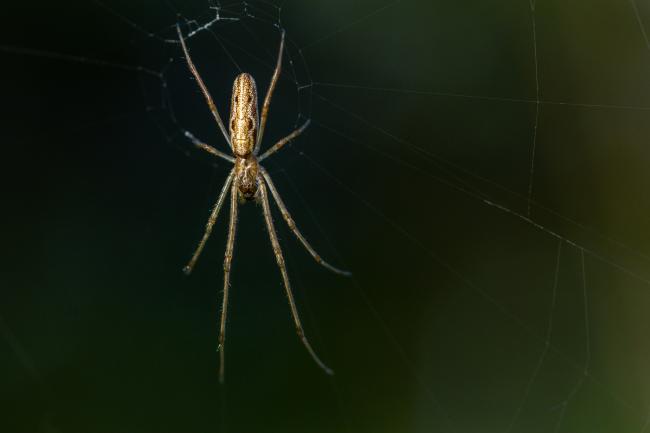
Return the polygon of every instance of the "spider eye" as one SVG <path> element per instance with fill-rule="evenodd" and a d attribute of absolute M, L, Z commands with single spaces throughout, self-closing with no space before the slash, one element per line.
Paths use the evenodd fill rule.
<path fill-rule="evenodd" d="M 233 130 L 235 129 L 235 121 L 233 118 L 230 123 L 230 127 L 232 131 Z"/>
<path fill-rule="evenodd" d="M 248 127 L 249 129 L 253 129 L 254 125 L 253 119 L 249 118 L 248 119 Z"/>

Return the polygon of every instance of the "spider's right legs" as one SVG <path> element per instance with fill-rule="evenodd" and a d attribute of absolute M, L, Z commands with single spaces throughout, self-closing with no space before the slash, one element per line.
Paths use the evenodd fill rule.
<path fill-rule="evenodd" d="M 207 222 L 204 234 L 191 259 L 187 265 L 183 269 L 184 272 L 189 275 L 192 271 L 210 235 L 226 196 L 229 188 L 234 176 L 234 168 L 229 175 L 220 193 L 219 197 Z"/>
<path fill-rule="evenodd" d="M 294 234 L 307 250 L 317 263 L 329 270 L 340 275 L 351 276 L 351 273 L 337 268 L 324 261 L 303 236 L 297 227 L 270 177 L 268 173 L 264 168 L 260 167 L 261 172 L 268 185 L 272 195 L 280 209 L 281 213 L 287 224 Z"/>
<path fill-rule="evenodd" d="M 307 120 L 302 126 L 295 130 L 285 137 L 280 140 L 276 143 L 259 157 L 258 161 L 262 161 L 271 155 L 275 153 L 285 145 L 298 136 L 303 133 L 305 129 L 309 126 L 311 120 Z"/>
<path fill-rule="evenodd" d="M 224 282 L 222 306 L 219 337 L 219 344 L 218 349 L 220 358 L 219 375 L 220 382 L 224 383 L 225 367 L 225 357 L 224 353 L 225 335 L 225 330 L 227 315 L 230 272 L 234 248 L 236 230 L 238 205 L 237 198 L 238 191 L 236 182 L 233 182 L 231 193 L 231 199 L 230 220 L 227 244 L 224 261 Z"/>
<path fill-rule="evenodd" d="M 260 121 L 260 126 L 258 131 L 257 142 L 254 149 L 254 154 L 258 154 L 263 137 L 269 109 L 271 99 L 282 69 L 282 61 L 284 48 L 285 32 L 283 29 L 281 32 L 281 39 L 277 61 L 275 69 L 268 89 L 265 98 L 261 112 Z"/>
<path fill-rule="evenodd" d="M 329 375 L 333 375 L 333 371 L 321 361 L 312 348 L 305 335 L 293 296 L 283 256 L 275 230 L 273 223 L 266 187 L 263 180 L 259 179 L 259 190 L 265 220 L 278 265 L 280 269 L 295 326 L 298 336 L 316 364 Z"/>

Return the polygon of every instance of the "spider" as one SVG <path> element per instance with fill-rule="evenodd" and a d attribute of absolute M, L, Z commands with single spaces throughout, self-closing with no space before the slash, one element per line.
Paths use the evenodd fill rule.
<path fill-rule="evenodd" d="M 256 83 L 253 77 L 247 73 L 241 73 L 234 80 L 231 102 L 229 134 L 213 101 L 191 58 L 179 26 L 176 25 L 177 32 L 189 69 L 196 80 L 218 125 L 232 152 L 231 156 L 199 140 L 186 130 L 185 135 L 195 146 L 211 154 L 235 164 L 230 172 L 208 219 L 204 234 L 184 271 L 187 275 L 191 273 L 210 235 L 230 188 L 230 219 L 224 263 L 224 278 L 222 308 L 219 333 L 218 350 L 220 355 L 219 378 L 220 382 L 224 382 L 224 350 L 230 273 L 234 247 L 237 220 L 238 202 L 256 201 L 262 205 L 265 222 L 277 263 L 281 273 L 297 335 L 316 364 L 329 375 L 333 374 L 332 370 L 321 361 L 312 348 L 304 332 L 292 292 L 284 260 L 272 218 L 267 187 L 278 206 L 285 221 L 293 233 L 316 261 L 329 270 L 340 275 L 349 276 L 349 272 L 338 269 L 324 261 L 311 246 L 298 229 L 270 177 L 268 173 L 259 163 L 275 153 L 293 139 L 299 136 L 309 125 L 309 120 L 258 156 L 267 119 L 271 98 L 281 72 L 285 33 L 282 29 L 277 63 L 262 107 L 261 115 L 258 119 L 258 105 Z"/>

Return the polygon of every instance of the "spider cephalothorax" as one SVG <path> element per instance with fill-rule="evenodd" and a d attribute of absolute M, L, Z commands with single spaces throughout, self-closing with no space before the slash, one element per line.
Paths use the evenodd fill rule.
<path fill-rule="evenodd" d="M 245 158 L 237 157 L 235 161 L 235 166 L 234 170 L 235 174 L 235 181 L 238 186 L 239 191 L 243 199 L 247 200 L 251 200 L 255 198 L 258 189 L 259 169 L 259 165 L 255 156 L 251 155 Z"/>
<path fill-rule="evenodd" d="M 239 196 L 246 200 L 258 199 L 262 206 L 265 221 L 277 263 L 280 268 L 296 331 L 303 344 L 316 363 L 328 374 L 333 373 L 317 356 L 305 336 L 292 293 L 283 256 L 272 219 L 268 191 L 277 203 L 283 217 L 290 229 L 317 262 L 331 271 L 344 275 L 350 274 L 330 265 L 319 256 L 302 235 L 296 226 L 266 170 L 260 165 L 261 161 L 273 154 L 294 138 L 300 135 L 310 123 L 309 119 L 300 127 L 276 143 L 258 157 L 271 99 L 276 84 L 280 75 L 284 42 L 284 31 L 282 31 L 278 61 L 259 116 L 255 79 L 249 74 L 243 73 L 237 76 L 233 85 L 229 127 L 229 134 L 209 93 L 191 59 L 179 27 L 177 27 L 179 37 L 188 65 L 207 101 L 208 105 L 232 152 L 232 156 L 198 140 L 188 130 L 184 133 L 197 147 L 234 164 L 208 220 L 204 234 L 188 265 L 183 269 L 187 273 L 191 272 L 210 235 L 219 213 L 229 191 L 231 196 L 230 221 L 224 264 L 224 281 L 222 310 L 219 337 L 220 366 L 219 375 L 221 382 L 224 377 L 224 348 L 231 262 L 233 256 Z"/>

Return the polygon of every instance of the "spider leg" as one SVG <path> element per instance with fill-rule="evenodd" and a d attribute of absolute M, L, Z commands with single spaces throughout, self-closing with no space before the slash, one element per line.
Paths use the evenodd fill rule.
<path fill-rule="evenodd" d="M 276 143 L 257 159 L 261 161 L 265 159 L 275 153 L 285 145 L 292 140 L 302 134 L 309 125 L 312 120 L 307 120 L 301 127 L 295 130 L 285 137 L 280 140 Z"/>
<path fill-rule="evenodd" d="M 227 313 L 229 286 L 231 264 L 233 256 L 237 221 L 238 202 L 237 201 L 237 183 L 233 182 L 231 193 L 231 199 L 230 220 L 227 244 L 224 260 L 224 278 L 223 295 L 218 348 L 220 358 L 219 375 L 220 382 L 224 383 L 225 361 L 224 347 L 225 341 L 225 330 Z"/>
<path fill-rule="evenodd" d="M 254 150 L 254 154 L 258 153 L 261 144 L 267 118 L 272 95 L 280 75 L 282 67 L 282 60 L 284 47 L 285 31 L 282 30 L 278 57 L 275 69 L 268 89 L 266 94 L 261 113 L 260 125 L 257 137 L 257 142 Z"/>
<path fill-rule="evenodd" d="M 259 180 L 259 192 L 262 203 L 265 220 L 276 259 L 278 265 L 280 269 L 295 326 L 298 336 L 309 353 L 318 366 L 331 376 L 334 372 L 321 361 L 312 348 L 305 335 L 293 296 L 284 260 L 272 219 L 271 211 L 265 184 L 261 178 Z"/>
<path fill-rule="evenodd" d="M 201 141 L 195 137 L 192 133 L 188 131 L 184 131 L 184 135 L 197 147 L 215 156 L 219 157 L 228 161 L 234 163 L 235 159 L 229 155 L 225 153 L 220 151 L 213 147 Z"/>
<path fill-rule="evenodd" d="M 233 169 L 226 180 L 206 225 L 205 232 L 190 261 L 183 269 L 184 272 L 189 275 L 192 271 L 210 235 L 226 196 L 230 185 L 234 176 L 234 169 Z"/>
<path fill-rule="evenodd" d="M 342 270 L 335 267 L 324 261 L 303 236 L 295 224 L 288 210 L 270 177 L 268 173 L 264 168 L 260 167 L 261 172 L 270 190 L 272 195 L 281 211 L 283 217 L 289 227 L 305 248 L 312 256 L 316 262 L 320 264 L 327 269 L 335 273 L 346 276 L 351 276 L 351 272 Z"/>
<path fill-rule="evenodd" d="M 228 144 L 232 147 L 228 133 L 219 113 L 207 88 L 199 74 L 192 60 L 188 50 L 179 25 L 177 23 L 176 27 L 180 43 L 190 70 L 197 82 L 201 90 L 205 97 L 210 110 L 212 113 L 222 133 Z"/>

